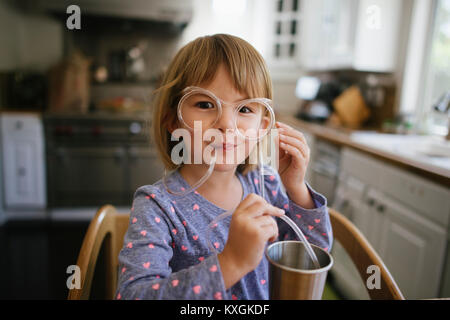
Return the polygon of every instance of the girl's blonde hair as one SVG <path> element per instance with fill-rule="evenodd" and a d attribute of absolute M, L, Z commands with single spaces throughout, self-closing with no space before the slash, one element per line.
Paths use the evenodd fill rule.
<path fill-rule="evenodd" d="M 164 75 L 161 85 L 155 92 L 155 99 L 153 105 L 152 130 L 153 139 L 159 155 L 166 169 L 172 170 L 178 167 L 171 161 L 171 150 L 178 142 L 171 141 L 171 135 L 167 127 L 177 124 L 177 105 L 181 97 L 181 91 L 188 86 L 195 86 L 212 81 L 220 65 L 224 65 L 229 73 L 236 89 L 251 98 L 262 97 L 272 99 L 272 84 L 266 64 L 264 60 L 254 47 L 244 40 L 235 36 L 224 34 L 217 34 L 209 36 L 199 37 L 181 48 L 173 59 Z M 245 162 L 239 165 L 237 171 L 244 173 L 254 169 L 255 164 L 249 164 L 248 157 Z"/>

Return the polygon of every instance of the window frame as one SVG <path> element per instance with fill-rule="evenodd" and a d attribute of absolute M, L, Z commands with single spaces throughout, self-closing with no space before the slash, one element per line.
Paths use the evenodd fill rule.
<path fill-rule="evenodd" d="M 431 110 L 431 104 L 435 101 L 427 101 L 429 95 L 426 91 L 426 84 L 429 77 L 430 65 L 431 46 L 434 35 L 436 17 L 438 4 L 438 0 L 415 0 L 412 13 L 404 72 L 399 111 L 399 114 L 413 116 L 415 119 L 417 133 L 421 133 L 443 135 L 448 134 L 439 129 L 443 128 L 434 124 L 432 119 L 446 117 L 448 116 Z"/>

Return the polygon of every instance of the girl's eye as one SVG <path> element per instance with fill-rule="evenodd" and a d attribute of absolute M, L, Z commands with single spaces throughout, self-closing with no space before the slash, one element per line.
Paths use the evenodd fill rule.
<path fill-rule="evenodd" d="M 201 109 L 210 109 L 214 108 L 214 104 L 210 102 L 206 101 L 199 101 L 201 102 L 197 102 L 196 105 L 198 107 Z"/>
<path fill-rule="evenodd" d="M 240 108 L 239 112 L 244 113 L 251 113 L 252 111 L 251 109 L 246 106 L 244 106 Z"/>

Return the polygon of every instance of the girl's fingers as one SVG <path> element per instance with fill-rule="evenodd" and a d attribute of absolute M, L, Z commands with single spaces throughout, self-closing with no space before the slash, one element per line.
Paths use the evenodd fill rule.
<path fill-rule="evenodd" d="M 305 137 L 304 134 L 297 130 L 290 128 L 283 128 L 279 129 L 279 134 L 285 135 L 286 136 L 290 136 L 296 138 L 300 140 L 307 145 L 307 142 Z"/>
<path fill-rule="evenodd" d="M 303 144 L 297 140 L 297 142 L 289 141 L 286 139 L 287 140 L 280 141 L 280 146 L 283 147 L 283 144 L 286 145 L 296 148 L 300 153 L 300 156 L 305 159 L 305 160 L 309 158 L 309 149 Z M 294 154 L 290 153 L 292 154 L 290 155 L 296 155 Z"/>
<path fill-rule="evenodd" d="M 266 226 L 272 225 L 276 225 L 276 222 L 273 216 L 267 215 L 262 215 L 255 218 L 261 227 Z"/>
<path fill-rule="evenodd" d="M 269 224 L 261 226 L 261 229 L 263 229 L 264 233 L 266 236 L 268 241 L 272 242 L 273 241 L 278 237 L 279 233 L 277 225 L 276 226 L 276 222 L 273 226 L 273 224 Z"/>
<path fill-rule="evenodd" d="M 299 167 L 303 165 L 303 161 L 306 160 L 303 156 L 303 154 L 297 148 L 282 142 L 281 141 L 280 145 L 284 150 L 288 151 L 288 152 L 293 158 L 297 167 Z"/>
<path fill-rule="evenodd" d="M 262 197 L 254 193 L 250 193 L 239 205 L 238 208 L 242 210 L 241 211 L 246 209 L 252 205 L 258 202 L 263 202 L 264 204 L 265 200 Z"/>
<path fill-rule="evenodd" d="M 280 141 L 293 146 L 299 149 L 302 153 L 305 158 L 307 158 L 309 151 L 307 145 L 303 144 L 305 143 L 301 141 L 296 138 L 292 137 L 293 136 L 280 135 Z"/>
<path fill-rule="evenodd" d="M 247 216 L 251 218 L 255 218 L 259 216 L 265 215 L 276 216 L 280 216 L 284 214 L 284 210 L 281 209 L 269 204 L 266 201 L 265 203 L 261 202 L 256 202 L 251 205 L 245 209 L 246 213 Z"/>

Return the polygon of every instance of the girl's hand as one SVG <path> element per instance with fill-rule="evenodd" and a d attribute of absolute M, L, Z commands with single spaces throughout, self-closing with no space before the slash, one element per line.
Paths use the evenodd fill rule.
<path fill-rule="evenodd" d="M 278 236 L 278 228 L 275 220 L 271 216 L 280 216 L 284 214 L 284 210 L 278 208 L 271 205 L 258 195 L 254 194 L 250 194 L 241 202 L 233 214 L 229 230 L 228 239 L 223 251 L 218 256 L 221 270 L 225 285 L 227 289 L 233 285 L 249 272 L 255 269 L 262 259 L 267 241 L 274 241 Z"/>
<path fill-rule="evenodd" d="M 305 176 L 310 157 L 310 150 L 303 134 L 291 127 L 281 122 L 276 122 L 279 134 L 279 152 L 280 156 L 279 161 L 279 174 L 288 194 L 293 201 L 305 208 L 313 208 L 314 204 L 304 181 Z"/>

